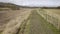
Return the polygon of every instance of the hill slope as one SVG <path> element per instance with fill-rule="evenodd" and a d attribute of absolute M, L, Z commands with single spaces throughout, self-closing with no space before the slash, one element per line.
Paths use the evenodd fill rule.
<path fill-rule="evenodd" d="M 0 2 L 0 10 L 1 8 L 5 8 L 16 9 L 14 10 L 19 9 L 19 6 L 15 4 L 9 3 L 4 3 Z"/>

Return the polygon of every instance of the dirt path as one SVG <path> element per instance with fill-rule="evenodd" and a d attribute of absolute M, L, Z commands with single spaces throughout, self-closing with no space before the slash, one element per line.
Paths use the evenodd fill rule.
<path fill-rule="evenodd" d="M 54 32 L 50 29 L 49 28 L 46 22 L 48 22 L 42 18 L 36 11 L 33 11 L 30 18 L 31 18 L 30 23 L 31 23 L 30 28 L 30 33 L 28 34 L 54 34 Z"/>
<path fill-rule="evenodd" d="M 22 29 L 21 30 L 18 34 L 58 34 L 60 33 L 55 33 L 51 28 L 50 30 L 51 25 L 45 20 L 44 19 L 43 17 L 38 14 L 37 10 L 33 10 L 28 20 L 24 23 L 26 24 L 24 25 L 22 25 Z M 28 22 L 28 25 L 26 25 L 27 24 Z M 49 26 L 50 26 L 50 27 L 49 28 Z M 53 27 L 53 26 L 52 25 L 52 27 Z"/>

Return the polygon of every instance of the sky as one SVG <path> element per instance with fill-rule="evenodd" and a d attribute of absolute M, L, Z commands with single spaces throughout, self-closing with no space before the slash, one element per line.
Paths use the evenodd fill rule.
<path fill-rule="evenodd" d="M 0 2 L 9 2 L 9 0 L 0 0 Z"/>
<path fill-rule="evenodd" d="M 51 6 L 49 7 L 54 6 L 52 7 L 56 6 L 60 6 L 60 0 L 0 0 L 0 2 L 8 2 L 13 3 L 18 5 L 27 6 Z"/>

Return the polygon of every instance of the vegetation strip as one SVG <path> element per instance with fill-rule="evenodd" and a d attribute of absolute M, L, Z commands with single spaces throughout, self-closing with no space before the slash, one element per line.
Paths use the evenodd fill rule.
<path fill-rule="evenodd" d="M 60 32 L 60 30 L 55 27 L 54 26 L 54 25 L 48 22 L 46 22 L 48 21 L 43 18 L 46 23 L 45 23 L 48 28 L 52 30 L 55 34 L 59 34 Z M 40 14 L 39 15 L 42 17 Z"/>
<path fill-rule="evenodd" d="M 52 24 L 58 29 L 59 29 L 59 24 L 60 20 L 58 15 L 53 13 L 55 11 L 52 12 L 42 9 L 39 10 L 41 16 L 45 19 L 46 20 Z M 49 10 L 49 9 L 48 8 L 48 10 Z M 42 15 L 43 15 L 44 16 L 42 16 Z"/>
<path fill-rule="evenodd" d="M 27 23 L 30 18 L 30 15 L 27 20 L 24 20 L 20 26 L 20 27 L 17 32 L 16 34 L 25 34 L 25 30 L 27 25 Z"/>

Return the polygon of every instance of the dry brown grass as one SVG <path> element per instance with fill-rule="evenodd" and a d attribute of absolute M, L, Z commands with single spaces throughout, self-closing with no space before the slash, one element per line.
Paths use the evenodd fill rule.
<path fill-rule="evenodd" d="M 0 19 L 0 23 L 2 23 L 4 27 L 3 29 L 1 25 L 0 24 L 1 28 L 0 29 L 4 30 L 3 33 L 4 34 L 9 34 L 7 33 L 11 34 L 16 33 L 16 31 L 19 27 L 22 21 L 28 18 L 29 15 L 31 11 L 31 9 L 23 9 L 23 8 L 20 10 L 12 10 L 4 11 L 0 11 L 0 17 L 1 15 Z M 8 19 L 9 19 L 9 20 L 8 21 Z M 6 21 L 7 21 L 7 22 L 6 23 Z"/>
<path fill-rule="evenodd" d="M 44 10 L 55 13 L 60 15 L 60 9 L 44 9 Z"/>

